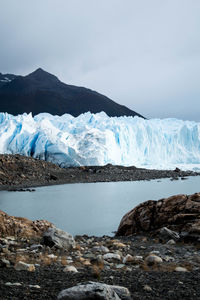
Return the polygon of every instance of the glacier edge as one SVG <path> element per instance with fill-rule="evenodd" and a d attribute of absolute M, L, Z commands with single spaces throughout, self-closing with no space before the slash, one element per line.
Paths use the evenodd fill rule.
<path fill-rule="evenodd" d="M 176 119 L 155 119 L 147 120 L 137 117 L 109 117 L 103 112 L 95 114 L 89 112 L 76 117 L 66 114 L 59 116 L 53 116 L 47 113 L 42 113 L 34 117 L 30 114 L 26 114 L 15 116 L 5 113 L 0 113 L 0 153 L 15 154 L 16 153 L 53 162 L 63 167 L 87 165 L 104 165 L 109 163 L 118 165 L 142 167 L 152 169 L 172 169 L 176 167 L 180 167 L 184 170 L 200 170 L 200 124 L 192 121 L 184 121 Z"/>

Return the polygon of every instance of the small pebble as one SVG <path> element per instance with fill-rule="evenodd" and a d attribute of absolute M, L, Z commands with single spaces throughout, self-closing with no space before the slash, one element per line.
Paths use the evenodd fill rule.
<path fill-rule="evenodd" d="M 30 288 L 34 288 L 38 289 L 42 288 L 38 285 L 29 285 Z"/>
<path fill-rule="evenodd" d="M 24 262 L 20 261 L 15 265 L 15 269 L 18 271 L 24 270 L 27 271 L 34 272 L 35 270 L 35 266 L 32 264 L 28 264 Z"/>
<path fill-rule="evenodd" d="M 6 282 L 5 285 L 8 286 L 21 286 L 23 284 L 16 282 L 17 283 Z"/>
<path fill-rule="evenodd" d="M 177 243 L 172 239 L 171 239 L 165 244 L 170 245 L 175 245 Z"/>
<path fill-rule="evenodd" d="M 108 253 L 103 255 L 103 259 L 108 260 L 110 259 L 121 260 L 121 258 L 119 254 L 112 253 Z"/>
<path fill-rule="evenodd" d="M 146 261 L 148 265 L 158 264 L 163 262 L 162 258 L 158 256 L 154 255 L 150 255 L 146 257 L 145 261 Z"/>
<path fill-rule="evenodd" d="M 122 268 L 126 266 L 123 264 L 117 264 L 116 267 L 116 269 L 121 269 Z"/>
<path fill-rule="evenodd" d="M 188 272 L 188 270 L 186 268 L 182 267 L 176 267 L 175 270 L 177 272 Z"/>
<path fill-rule="evenodd" d="M 152 290 L 152 289 L 149 285 L 145 285 L 143 289 L 148 292 L 151 292 Z"/>
<path fill-rule="evenodd" d="M 57 256 L 53 254 L 50 254 L 46 256 L 50 257 L 48 258 L 56 259 L 57 257 Z"/>
<path fill-rule="evenodd" d="M 76 273 L 79 271 L 73 266 L 67 266 L 62 270 L 65 272 L 72 272 Z"/>

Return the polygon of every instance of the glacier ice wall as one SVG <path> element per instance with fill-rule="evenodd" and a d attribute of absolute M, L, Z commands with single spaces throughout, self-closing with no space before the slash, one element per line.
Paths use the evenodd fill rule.
<path fill-rule="evenodd" d="M 171 169 L 177 166 L 183 169 L 200 169 L 200 123 L 196 123 L 191 121 L 185 121 L 174 119 L 156 119 L 146 120 L 136 117 L 109 117 L 104 113 L 92 114 L 88 112 L 76 118 L 68 114 L 61 116 L 55 116 L 45 113 L 40 114 L 34 117 L 30 114 L 26 114 L 15 116 L 10 115 L 6 113 L 0 113 L 0 153 L 20 154 L 42 159 L 56 163 L 62 166 L 97 165 L 104 165 L 108 163 L 128 166 L 133 165 L 140 167 L 162 169 Z"/>

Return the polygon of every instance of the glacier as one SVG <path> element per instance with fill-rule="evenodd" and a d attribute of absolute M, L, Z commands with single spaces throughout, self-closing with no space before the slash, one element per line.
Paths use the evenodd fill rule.
<path fill-rule="evenodd" d="M 148 120 L 137 117 L 109 117 L 103 112 L 95 114 L 89 112 L 76 117 L 66 114 L 59 116 L 54 116 L 47 113 L 42 113 L 33 117 L 31 113 L 15 116 L 5 113 L 0 113 L 0 154 L 19 154 L 41 159 L 55 163 L 63 167 L 87 165 L 104 165 L 108 163 L 118 165 L 142 167 L 152 169 L 172 169 L 178 167 L 184 170 L 200 170 L 200 123 L 175 119 L 152 119 Z"/>

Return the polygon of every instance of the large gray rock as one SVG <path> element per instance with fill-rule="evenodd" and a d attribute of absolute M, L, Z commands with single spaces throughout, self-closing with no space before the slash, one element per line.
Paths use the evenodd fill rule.
<path fill-rule="evenodd" d="M 61 249 L 65 249 L 68 250 L 74 247 L 75 247 L 75 241 L 73 237 L 68 233 L 62 230 L 55 227 L 51 228 L 49 228 L 43 235 L 43 240 L 45 245 L 52 247 L 55 246 Z"/>
<path fill-rule="evenodd" d="M 127 300 L 131 299 L 130 294 L 127 288 L 119 286 L 115 286 L 94 282 L 89 282 L 85 284 L 80 284 L 71 288 L 66 289 L 60 292 L 57 299 L 60 300 L 112 300 L 121 300 L 119 299 Z"/>

